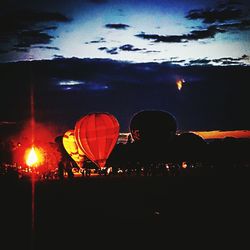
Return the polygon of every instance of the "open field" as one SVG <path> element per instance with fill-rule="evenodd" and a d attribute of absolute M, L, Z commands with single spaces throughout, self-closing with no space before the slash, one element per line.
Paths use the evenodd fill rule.
<path fill-rule="evenodd" d="M 221 234 L 226 232 L 228 236 L 245 231 L 243 226 L 248 224 L 249 216 L 248 193 L 250 186 L 247 176 L 235 177 L 231 176 L 223 177 L 150 177 L 99 176 L 88 178 L 78 178 L 71 180 L 65 180 L 61 182 L 57 180 L 37 182 L 35 186 L 35 230 L 31 231 L 31 183 L 27 181 L 21 181 L 13 182 L 1 181 L 1 218 L 2 245 L 7 244 L 8 248 L 1 249 L 83 249 L 88 245 L 92 249 L 100 246 L 106 248 L 113 245 L 118 247 L 123 246 L 129 247 L 133 244 L 138 244 L 138 247 L 145 247 L 151 244 L 158 249 L 157 245 L 180 244 L 184 242 L 177 240 L 180 236 L 183 240 L 188 240 L 187 244 L 197 244 L 198 239 L 211 244 L 216 240 L 223 241 Z"/>

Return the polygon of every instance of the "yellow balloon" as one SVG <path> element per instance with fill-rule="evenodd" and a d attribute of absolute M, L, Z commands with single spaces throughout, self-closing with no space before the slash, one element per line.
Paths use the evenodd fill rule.
<path fill-rule="evenodd" d="M 83 151 L 79 148 L 76 142 L 74 134 L 74 130 L 67 130 L 63 136 L 63 145 L 65 149 L 67 152 L 71 157 L 77 164 L 80 168 L 82 168 L 84 159 L 84 155 Z"/>

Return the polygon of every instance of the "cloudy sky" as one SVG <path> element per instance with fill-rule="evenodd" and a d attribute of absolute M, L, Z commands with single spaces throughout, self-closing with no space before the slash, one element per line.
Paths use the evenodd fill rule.
<path fill-rule="evenodd" d="M 0 79 L 5 88 L 0 95 L 2 122 L 18 122 L 29 118 L 31 85 L 34 90 L 36 119 L 42 122 L 56 122 L 71 127 L 80 116 L 89 112 L 102 111 L 113 113 L 119 120 L 122 132 L 128 132 L 130 120 L 134 113 L 144 109 L 159 109 L 171 112 L 177 118 L 179 130 L 219 130 L 250 129 L 250 122 L 248 116 L 247 87 L 250 74 L 250 4 L 248 0 L 235 1 L 193 0 L 189 1 L 181 0 L 170 1 L 164 0 L 86 0 L 64 1 L 49 0 L 25 1 L 9 0 L 2 3 L 0 11 L 0 68 L 2 73 Z M 179 79 L 184 82 L 181 92 L 177 89 L 176 83 Z"/>
<path fill-rule="evenodd" d="M 250 4 L 249 0 L 235 1 L 193 0 L 189 1 L 181 0 L 172 1 L 162 0 L 85 0 L 65 1 L 47 0 L 27 1 L 7 0 L 0 11 L 0 39 L 1 47 L 0 61 L 4 62 L 9 61 L 40 59 L 51 59 L 55 57 L 106 58 L 117 60 L 124 60 L 133 62 L 172 61 L 182 64 L 208 63 L 217 65 L 222 64 L 250 64 L 248 56 L 250 52 Z"/>

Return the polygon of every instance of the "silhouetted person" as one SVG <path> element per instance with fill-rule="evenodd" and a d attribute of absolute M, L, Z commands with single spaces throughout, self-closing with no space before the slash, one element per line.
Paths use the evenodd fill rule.
<path fill-rule="evenodd" d="M 74 176 L 72 169 L 73 169 L 73 162 L 69 160 L 66 160 L 65 163 L 65 170 L 68 176 L 68 178 L 72 179 Z"/>
<path fill-rule="evenodd" d="M 130 133 L 128 136 L 127 143 L 125 144 L 131 144 L 132 142 L 132 137 Z"/>
<path fill-rule="evenodd" d="M 60 180 L 63 180 L 64 178 L 64 165 L 63 160 L 60 160 L 59 164 L 58 162 L 58 176 Z"/>

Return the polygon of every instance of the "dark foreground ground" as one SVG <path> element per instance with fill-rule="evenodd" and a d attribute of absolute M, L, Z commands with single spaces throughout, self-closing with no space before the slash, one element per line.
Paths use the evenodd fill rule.
<path fill-rule="evenodd" d="M 94 177 L 81 179 L 65 180 L 61 182 L 57 180 L 37 182 L 35 188 L 35 230 L 32 234 L 31 225 L 31 183 L 27 181 L 13 181 L 1 180 L 1 232 L 0 249 L 109 249 L 110 247 L 132 249 L 171 249 L 180 246 L 190 249 L 197 246 L 201 249 L 208 247 L 212 249 L 225 249 L 226 245 L 236 249 L 240 249 L 243 244 L 245 249 L 249 249 L 249 234 L 250 226 L 249 221 L 250 207 L 249 203 L 250 197 L 250 176 L 195 177 L 128 177 L 120 176 Z"/>

